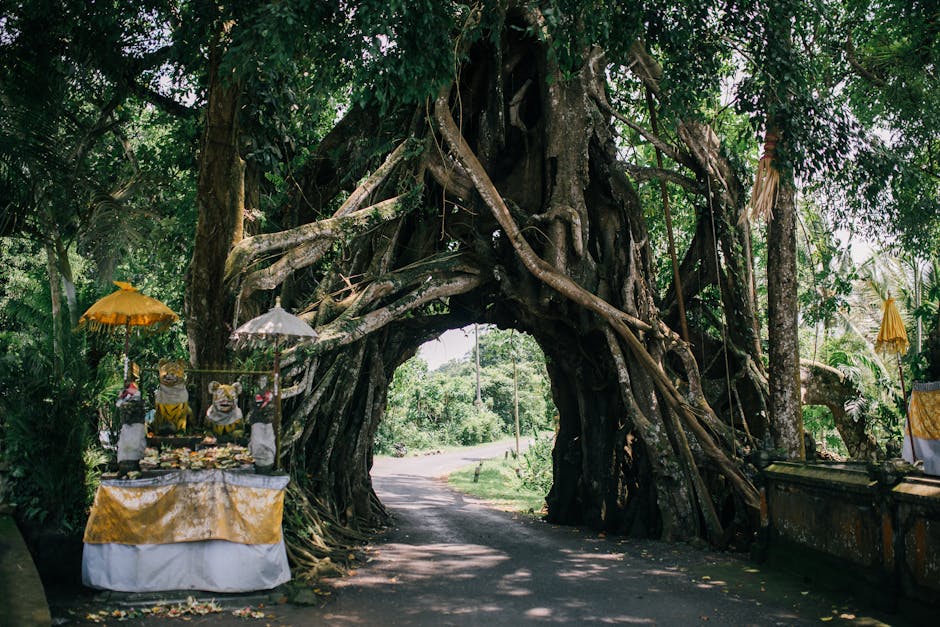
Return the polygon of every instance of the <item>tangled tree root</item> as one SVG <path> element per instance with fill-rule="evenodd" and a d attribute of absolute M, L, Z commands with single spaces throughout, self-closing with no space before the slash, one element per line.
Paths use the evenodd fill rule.
<path fill-rule="evenodd" d="M 308 580 L 347 574 L 355 551 L 370 540 L 372 530 L 361 532 L 339 522 L 329 510 L 315 499 L 310 498 L 292 481 L 287 490 L 284 513 L 284 535 L 288 558 L 295 578 Z"/>

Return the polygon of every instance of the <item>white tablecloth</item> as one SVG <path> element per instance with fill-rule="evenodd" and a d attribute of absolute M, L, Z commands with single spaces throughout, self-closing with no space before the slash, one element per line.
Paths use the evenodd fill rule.
<path fill-rule="evenodd" d="M 227 526 L 228 535 L 244 539 L 244 528 L 232 526 L 232 519 L 237 521 L 238 513 L 218 505 L 229 502 L 212 497 L 212 503 L 190 503 L 191 507 L 160 507 L 160 499 L 180 498 L 180 494 L 169 495 L 167 491 L 177 487 L 190 488 L 195 484 L 211 488 L 207 494 L 247 488 L 254 490 L 284 490 L 289 480 L 287 476 L 265 476 L 239 472 L 212 470 L 208 471 L 181 471 L 153 479 L 103 481 L 94 505 L 102 505 L 97 512 L 93 509 L 86 535 L 82 564 L 83 583 L 89 587 L 130 592 L 145 592 L 179 590 L 199 590 L 217 592 L 241 592 L 270 589 L 291 579 L 278 517 L 276 531 L 278 542 L 261 544 L 218 538 L 214 531 Z M 104 514 L 106 497 L 110 499 L 112 509 L 123 493 L 143 495 L 129 500 L 130 504 L 119 512 L 124 524 L 140 523 L 143 527 L 137 535 L 145 539 L 147 524 L 153 524 L 155 510 L 173 515 L 188 516 L 187 528 L 206 526 L 205 539 L 197 537 L 188 541 L 151 543 L 145 541 L 130 543 L 100 541 L 102 528 L 121 537 L 122 531 L 112 532 Z M 162 526 L 172 528 L 174 520 L 159 519 Z M 243 500 L 245 491 L 236 494 Z"/>

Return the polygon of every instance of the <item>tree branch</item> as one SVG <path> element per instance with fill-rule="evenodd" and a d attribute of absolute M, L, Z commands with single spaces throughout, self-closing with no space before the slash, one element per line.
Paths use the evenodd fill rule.
<path fill-rule="evenodd" d="M 399 195 L 372 206 L 346 215 L 323 220 L 278 233 L 259 234 L 242 240 L 231 250 L 225 264 L 225 283 L 230 281 L 263 253 L 292 246 L 282 257 L 272 264 L 248 275 L 242 283 L 241 294 L 243 299 L 259 289 L 272 289 L 278 285 L 292 272 L 316 263 L 337 239 L 367 230 L 382 222 L 393 220 L 403 214 L 408 208 Z"/>
<path fill-rule="evenodd" d="M 126 77 L 125 83 L 129 91 L 143 100 L 151 103 L 169 114 L 182 118 L 195 118 L 199 112 L 197 109 L 183 105 L 172 98 L 159 93 L 151 88 L 136 81 L 134 78 Z"/>
<path fill-rule="evenodd" d="M 673 183 L 693 193 L 703 195 L 707 192 L 699 182 L 691 178 L 684 176 L 678 172 L 664 168 L 646 167 L 639 166 L 628 162 L 620 161 L 620 165 L 638 182 L 643 182 L 655 179 L 665 180 Z"/>
<path fill-rule="evenodd" d="M 686 153 L 678 150 L 666 142 L 660 137 L 649 130 L 642 127 L 622 114 L 613 109 L 603 98 L 599 98 L 597 94 L 594 94 L 595 100 L 603 111 L 625 124 L 643 137 L 675 162 L 685 166 L 694 171 L 696 165 L 694 160 Z"/>
<path fill-rule="evenodd" d="M 424 281 L 415 289 L 386 306 L 372 311 L 358 319 L 356 325 L 351 325 L 349 320 L 340 318 L 318 329 L 319 337 L 315 343 L 310 346 L 313 353 L 323 353 L 352 343 L 378 330 L 409 312 L 437 299 L 450 297 L 469 292 L 484 283 L 484 277 L 479 274 L 462 274 L 445 277 L 429 273 Z"/>
<path fill-rule="evenodd" d="M 863 78 L 867 80 L 874 85 L 880 88 L 887 88 L 889 85 L 885 79 L 874 72 L 863 66 L 856 56 L 856 50 L 853 42 L 851 33 L 849 32 L 844 49 L 846 54 L 846 59 L 851 67 Z"/>
<path fill-rule="evenodd" d="M 314 263 L 327 249 L 323 246 L 302 246 L 314 241 L 335 239 L 346 229 L 367 227 L 379 221 L 386 221 L 396 218 L 405 208 L 399 196 L 386 200 L 364 209 L 358 207 L 372 194 L 404 156 L 408 141 L 400 143 L 388 156 L 379 168 L 354 190 L 332 217 L 277 233 L 261 234 L 240 240 L 229 253 L 225 266 L 224 281 L 229 282 L 262 254 L 293 246 L 300 246 L 270 267 L 253 273 L 243 284 L 242 295 L 250 294 L 255 284 L 270 289 L 278 284 L 293 270 Z"/>
<path fill-rule="evenodd" d="M 229 281 L 261 255 L 290 247 L 298 247 L 318 241 L 327 240 L 333 241 L 352 231 L 358 232 L 373 226 L 378 223 L 389 221 L 403 214 L 407 208 L 400 195 L 345 215 L 336 215 L 332 217 L 281 232 L 256 235 L 239 241 L 231 250 L 226 261 L 225 281 Z M 310 251 L 310 247 L 288 251 L 285 256 L 298 260 L 305 258 Z"/>

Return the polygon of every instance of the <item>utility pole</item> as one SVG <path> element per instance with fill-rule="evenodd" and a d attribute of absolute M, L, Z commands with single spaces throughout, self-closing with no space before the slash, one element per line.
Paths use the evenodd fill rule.
<path fill-rule="evenodd" d="M 515 447 L 517 463 L 520 455 L 520 424 L 519 415 L 518 392 L 517 365 L 513 340 L 513 336 L 511 333 L 511 350 L 513 369 L 513 385 L 514 407 L 515 441 Z"/>
<path fill-rule="evenodd" d="M 476 377 L 476 398 L 475 402 L 478 407 L 482 406 L 480 375 L 480 359 L 479 340 L 478 327 L 477 323 L 474 323 L 475 347 Z"/>

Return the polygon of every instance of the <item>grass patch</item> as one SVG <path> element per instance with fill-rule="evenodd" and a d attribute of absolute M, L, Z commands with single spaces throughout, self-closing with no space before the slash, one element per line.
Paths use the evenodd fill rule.
<path fill-rule="evenodd" d="M 521 479 L 516 475 L 516 459 L 495 458 L 484 461 L 477 483 L 473 481 L 478 464 L 471 464 L 450 474 L 448 478 L 449 485 L 460 492 L 488 501 L 503 510 L 533 514 L 540 514 L 545 506 L 544 494 L 524 486 Z"/>

